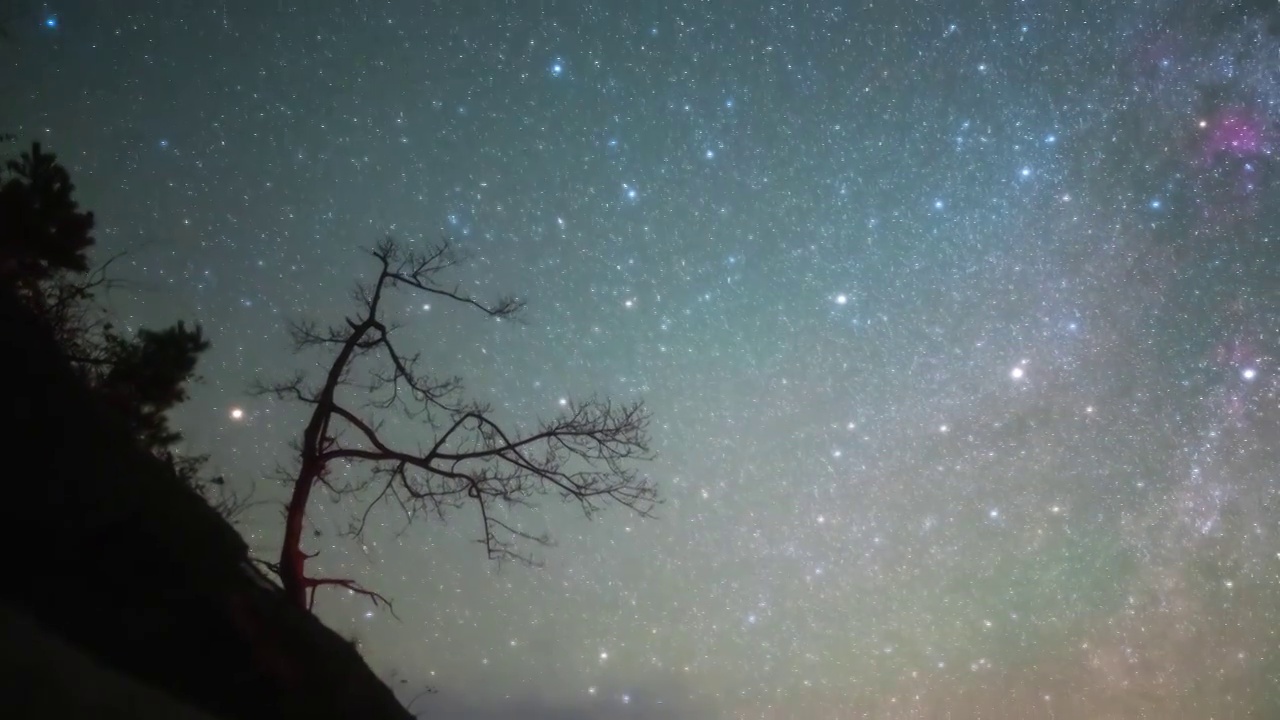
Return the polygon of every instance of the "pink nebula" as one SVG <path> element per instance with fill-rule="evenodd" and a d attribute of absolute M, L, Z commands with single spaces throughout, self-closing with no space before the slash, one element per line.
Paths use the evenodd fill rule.
<path fill-rule="evenodd" d="M 1267 152 L 1264 120 L 1256 115 L 1242 108 L 1235 107 L 1221 109 L 1206 121 L 1202 147 L 1202 159 L 1209 164 L 1224 154 L 1236 157 L 1253 157 Z"/>

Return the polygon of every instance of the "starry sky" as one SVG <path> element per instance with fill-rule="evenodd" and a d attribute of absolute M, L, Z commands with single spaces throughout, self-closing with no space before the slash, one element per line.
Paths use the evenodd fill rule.
<path fill-rule="evenodd" d="M 912 718 L 1256 718 L 1280 716 L 1280 174 L 1280 11 L 1270 2 L 967 0 L 960 2 L 496 1 L 18 0 L 0 46 L 0 127 L 58 152 L 99 220 L 99 259 L 124 251 L 112 306 L 131 327 L 196 319 L 212 337 L 198 386 L 175 420 L 213 469 L 262 500 L 240 523 L 255 552 L 271 558 L 280 538 L 279 473 L 304 425 L 302 408 L 248 394 L 252 382 L 323 367 L 323 356 L 292 354 L 284 326 L 290 318 L 342 322 L 352 283 L 376 269 L 363 249 L 389 232 L 411 244 L 450 236 L 471 258 L 450 280 L 484 298 L 514 292 L 529 303 L 524 325 L 491 322 L 431 299 L 398 294 L 388 317 L 441 375 L 458 374 L 514 428 L 557 413 L 562 398 L 602 395 L 648 401 L 657 460 L 645 466 L 666 500 L 651 521 L 617 509 L 587 521 L 574 508 L 547 501 L 524 517 L 556 538 L 536 570 L 486 562 L 473 511 L 406 527 L 388 511 L 361 545 L 341 537 L 356 504 L 320 494 L 311 501 L 316 571 L 351 576 L 393 598 L 398 621 L 357 596 L 322 594 L 316 610 L 407 698 L 428 682 L 441 691 L 414 706 L 439 718 L 653 719 Z M 409 445 L 422 438 L 413 422 L 388 417 L 387 435 Z"/>

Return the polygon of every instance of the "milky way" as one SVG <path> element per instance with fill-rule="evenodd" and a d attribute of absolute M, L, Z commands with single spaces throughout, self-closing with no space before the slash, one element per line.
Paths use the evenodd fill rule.
<path fill-rule="evenodd" d="M 1267 2 L 740 3 L 716 2 L 155 2 L 24 4 L 0 45 L 7 96 L 0 127 L 59 152 L 99 220 L 100 257 L 127 250 L 119 271 L 132 285 L 113 304 L 129 325 L 198 319 L 212 339 L 201 383 L 176 420 L 215 469 L 263 500 L 240 524 L 255 551 L 269 558 L 279 537 L 277 472 L 302 429 L 300 409 L 247 394 L 252 381 L 315 367 L 323 358 L 291 355 L 283 324 L 294 317 L 341 323 L 352 283 L 372 267 L 358 251 L 383 236 L 454 239 L 472 258 L 455 280 L 482 297 L 515 292 L 528 302 L 527 324 L 488 323 L 431 299 L 400 295 L 393 310 L 404 335 L 443 376 L 458 373 L 514 427 L 557 412 L 562 398 L 595 393 L 648 400 L 659 459 L 647 467 L 666 500 L 652 521 L 614 510 L 590 520 L 552 501 L 521 516 L 557 541 L 537 554 L 543 568 L 496 567 L 485 560 L 473 511 L 405 527 L 389 510 L 363 545 L 342 538 L 354 504 L 316 497 L 308 546 L 322 572 L 354 577 L 394 599 L 399 621 L 356 596 L 322 595 L 317 608 L 408 699 L 429 682 L 441 691 L 415 706 L 439 717 L 654 718 L 1256 718 L 1280 716 L 1280 342 L 1280 167 L 1280 12 Z M 414 423 L 390 417 L 387 433 L 412 444 Z"/>

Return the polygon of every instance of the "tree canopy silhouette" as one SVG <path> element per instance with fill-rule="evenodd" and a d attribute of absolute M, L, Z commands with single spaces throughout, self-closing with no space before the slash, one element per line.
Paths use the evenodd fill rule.
<path fill-rule="evenodd" d="M 87 250 L 96 242 L 91 234 L 94 224 L 93 213 L 80 211 L 78 203 L 72 196 L 75 188 L 67 172 L 51 153 L 43 152 L 39 143 L 34 143 L 30 151 L 6 162 L 4 182 L 0 186 L 0 219 L 3 223 L 3 235 L 0 239 L 0 282 L 17 290 L 23 299 L 37 307 L 47 298 L 41 297 L 43 287 L 63 273 L 82 275 L 88 271 Z"/>
<path fill-rule="evenodd" d="M 401 509 L 407 524 L 428 513 L 443 519 L 448 511 L 471 506 L 481 522 L 480 539 L 490 558 L 533 562 L 522 543 L 547 544 L 550 538 L 525 531 L 509 514 L 547 495 L 577 504 L 588 517 L 608 504 L 621 505 L 643 516 L 650 515 L 657 501 L 657 486 L 637 472 L 633 461 L 651 459 L 647 434 L 649 415 L 642 402 L 619 403 L 595 398 L 567 403 L 563 413 L 526 430 L 502 426 L 490 406 L 464 398 L 461 378 L 440 376 L 420 367 L 420 355 L 407 353 L 392 340 L 395 328 L 382 318 L 385 297 L 395 289 L 437 297 L 471 308 L 484 317 L 500 320 L 517 317 L 525 305 L 509 296 L 487 304 L 441 282 L 441 276 L 460 262 L 456 251 L 446 240 L 423 251 L 407 251 L 390 237 L 370 250 L 377 276 L 355 289 L 356 311 L 341 324 L 325 328 L 307 322 L 290 328 L 297 349 L 328 348 L 334 356 L 320 380 L 310 382 L 304 373 L 258 390 L 311 406 L 311 414 L 298 445 L 299 461 L 286 511 L 284 537 L 276 570 L 292 603 L 312 609 L 317 587 L 331 585 L 345 588 L 391 607 L 385 597 L 347 578 L 308 577 L 304 565 L 311 557 L 302 547 L 310 495 L 318 485 L 336 496 L 357 496 L 363 506 L 349 532 L 360 539 L 373 509 L 383 502 Z M 395 410 L 422 426 L 427 437 L 414 448 L 397 447 L 383 433 L 382 413 Z M 348 464 L 364 466 L 369 472 L 352 481 L 347 473 L 334 473 Z"/>
<path fill-rule="evenodd" d="M 93 213 L 80 209 L 68 170 L 36 142 L 29 150 L 6 162 L 0 172 L 0 286 L 14 294 L 30 311 L 51 329 L 66 357 L 91 386 L 115 408 L 144 447 L 167 462 L 179 480 L 195 486 L 226 515 L 234 515 L 243 504 L 238 497 L 222 492 L 222 479 L 201 477 L 204 456 L 184 455 L 177 450 L 183 435 L 169 426 L 167 412 L 187 398 L 187 387 L 194 378 L 198 358 L 209 346 L 200 328 L 180 322 L 160 330 L 142 329 L 132 336 L 120 332 L 112 323 L 97 294 L 114 286 L 106 275 L 110 260 L 92 272 L 88 252 L 95 246 Z"/>

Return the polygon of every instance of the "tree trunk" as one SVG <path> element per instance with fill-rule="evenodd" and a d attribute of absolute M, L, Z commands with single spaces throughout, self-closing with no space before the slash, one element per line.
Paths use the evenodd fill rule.
<path fill-rule="evenodd" d="M 311 490 L 317 477 L 316 471 L 311 462 L 305 462 L 295 482 L 287 510 L 284 536 L 279 561 L 280 578 L 287 598 L 300 609 L 309 610 L 306 594 L 307 590 L 305 571 L 306 556 L 302 550 L 301 546 L 306 510 Z"/>

